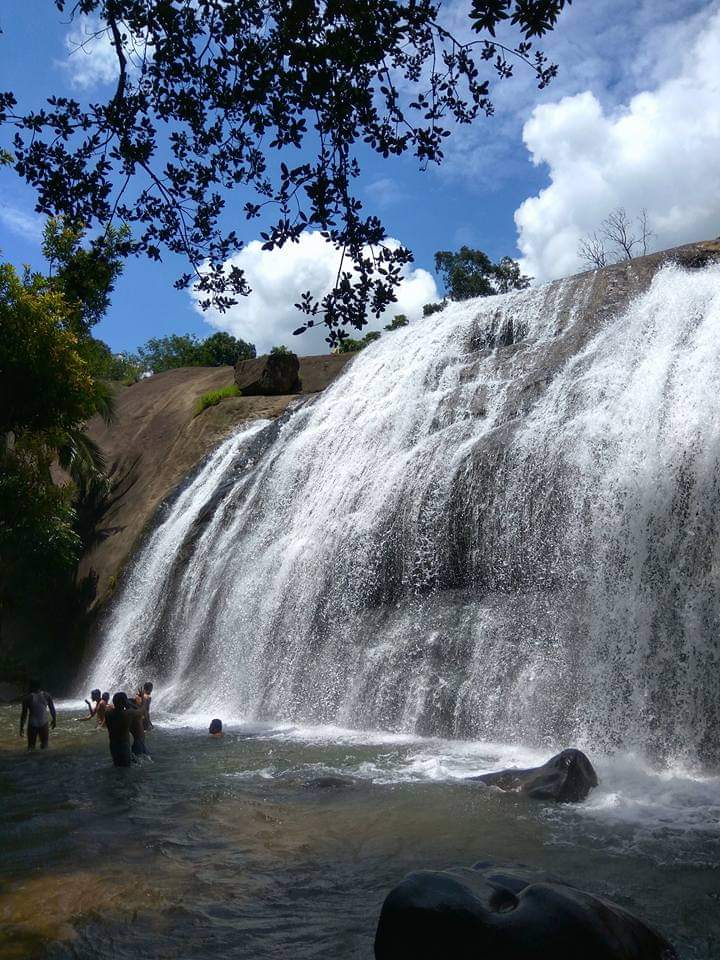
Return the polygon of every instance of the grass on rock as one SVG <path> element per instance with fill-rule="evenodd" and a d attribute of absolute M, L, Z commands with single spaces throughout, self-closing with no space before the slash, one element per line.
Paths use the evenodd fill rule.
<path fill-rule="evenodd" d="M 242 391 L 234 384 L 227 387 L 217 390 L 210 391 L 202 395 L 197 401 L 194 412 L 194 417 L 203 412 L 206 408 L 219 404 L 224 398 L 240 396 Z"/>

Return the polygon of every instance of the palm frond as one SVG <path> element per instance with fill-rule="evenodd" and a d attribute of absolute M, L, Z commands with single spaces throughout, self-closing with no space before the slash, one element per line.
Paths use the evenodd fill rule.
<path fill-rule="evenodd" d="M 106 464 L 105 458 L 99 446 L 83 430 L 76 428 L 66 430 L 64 441 L 58 448 L 58 460 L 62 468 L 67 471 L 73 481 L 79 489 L 87 489 L 91 483 L 105 482 Z"/>
<path fill-rule="evenodd" d="M 96 411 L 102 418 L 106 425 L 112 424 L 116 417 L 116 406 L 114 393 L 110 385 L 103 381 L 95 380 L 95 403 Z"/>

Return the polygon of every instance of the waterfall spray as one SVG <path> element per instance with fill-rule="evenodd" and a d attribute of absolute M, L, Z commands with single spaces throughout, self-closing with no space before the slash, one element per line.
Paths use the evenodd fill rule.
<path fill-rule="evenodd" d="M 259 423 L 227 440 L 168 508 L 139 554 L 107 616 L 90 679 L 118 685 L 152 675 L 170 707 L 209 711 L 220 701 L 245 716 L 547 744 L 636 748 L 656 758 L 717 759 L 720 722 L 720 539 L 717 520 L 720 497 L 720 266 L 689 271 L 666 265 L 649 286 L 617 310 L 601 298 L 593 274 L 504 296 L 451 304 L 442 312 L 384 336 L 357 356 L 338 382 L 275 425 Z"/>

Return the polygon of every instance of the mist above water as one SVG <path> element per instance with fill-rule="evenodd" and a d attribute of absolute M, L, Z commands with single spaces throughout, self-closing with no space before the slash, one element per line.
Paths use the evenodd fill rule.
<path fill-rule="evenodd" d="M 333 386 L 277 423 L 255 423 L 225 442 L 159 517 L 102 625 L 99 650 L 85 683 L 114 687 L 153 677 L 165 709 L 520 743 L 543 749 L 571 744 L 607 751 L 619 747 L 659 760 L 717 763 L 720 698 L 718 501 L 720 494 L 720 266 L 688 271 L 669 265 L 628 306 L 613 310 L 596 277 L 588 276 L 514 294 L 450 305 L 441 313 L 391 333 L 362 352 Z"/>

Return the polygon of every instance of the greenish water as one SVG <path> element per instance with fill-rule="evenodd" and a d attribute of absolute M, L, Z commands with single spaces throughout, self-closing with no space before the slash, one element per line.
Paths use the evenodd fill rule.
<path fill-rule="evenodd" d="M 543 758 L 517 748 L 337 730 L 231 726 L 222 741 L 206 736 L 206 721 L 159 717 L 148 741 L 155 761 L 125 770 L 111 767 L 106 734 L 74 719 L 80 711 L 61 710 L 49 752 L 28 755 L 17 734 L 18 708 L 2 707 L 0 717 L 0 958 L 214 958 L 371 958 L 376 921 L 385 893 L 412 868 L 441 868 L 489 859 L 533 865 L 622 904 L 662 930 L 675 944 L 684 960 L 709 960 L 720 956 L 720 789 L 718 781 L 677 770 L 654 774 L 632 757 L 595 758 L 602 783 L 585 805 L 550 807 L 461 781 L 469 774 Z M 353 778 L 352 786 L 334 790 L 309 789 L 312 778 L 340 773 Z"/>

